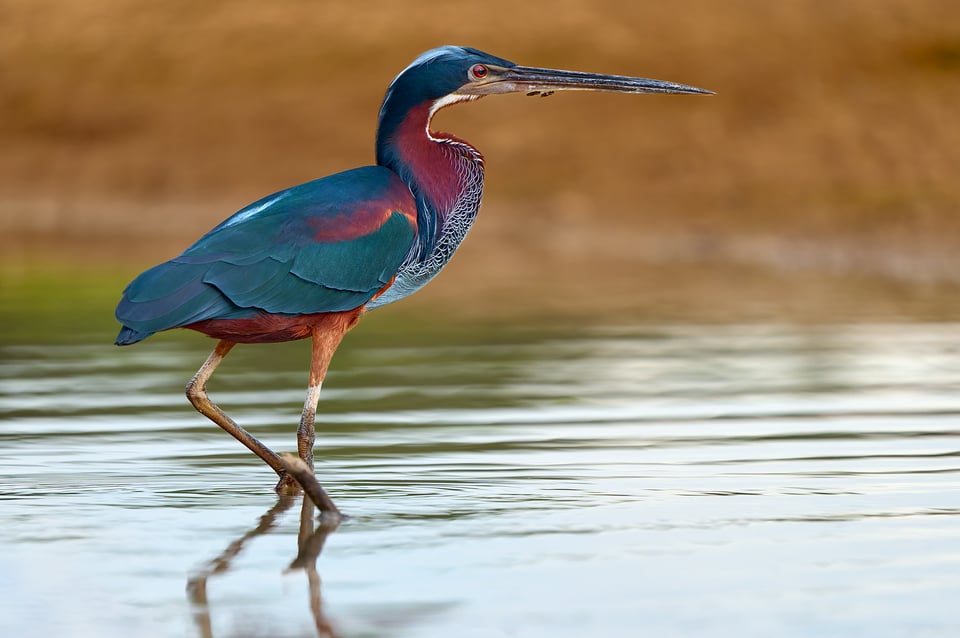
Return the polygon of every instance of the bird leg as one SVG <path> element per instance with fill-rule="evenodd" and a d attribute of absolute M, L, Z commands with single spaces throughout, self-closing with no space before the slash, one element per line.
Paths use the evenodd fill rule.
<path fill-rule="evenodd" d="M 294 480 L 288 478 L 284 463 L 279 456 L 229 417 L 209 399 L 206 390 L 206 384 L 216 368 L 226 355 L 237 344 L 226 340 L 220 340 L 211 354 L 186 387 L 186 396 L 193 406 L 202 414 L 215 423 L 253 452 L 272 468 L 281 478 L 278 488 L 286 481 L 294 486 L 299 493 L 299 488 Z"/>
<path fill-rule="evenodd" d="M 298 430 L 298 454 L 311 470 L 314 468 L 313 453 L 315 438 L 315 419 L 321 388 L 331 360 L 344 335 L 357 321 L 353 321 L 346 325 L 337 325 L 325 328 L 314 328 L 312 334 L 312 349 L 311 366 L 308 389 Z"/>
<path fill-rule="evenodd" d="M 322 384 L 322 380 L 314 383 L 313 374 L 308 388 L 303 410 L 297 432 L 297 444 L 299 457 L 308 465 L 311 470 L 314 468 L 313 451 L 315 440 L 315 432 L 314 423 Z"/>

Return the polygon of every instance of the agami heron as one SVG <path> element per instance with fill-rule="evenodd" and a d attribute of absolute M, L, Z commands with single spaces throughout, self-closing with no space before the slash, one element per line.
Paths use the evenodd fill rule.
<path fill-rule="evenodd" d="M 185 327 L 219 339 L 212 353 L 187 386 L 187 396 L 196 409 L 252 450 L 279 475 L 278 493 L 299 489 L 279 456 L 228 417 L 207 395 L 206 384 L 217 366 L 236 344 L 283 342 L 311 337 L 313 347 L 308 389 L 297 434 L 299 457 L 313 468 L 314 424 L 320 389 L 335 349 L 365 311 L 391 303 L 414 293 L 439 273 L 457 249 L 477 217 L 483 188 L 484 162 L 480 152 L 461 138 L 431 131 L 431 120 L 440 108 L 490 95 L 517 92 L 546 95 L 563 89 L 636 93 L 709 94 L 706 90 L 665 81 L 528 67 L 467 47 L 443 46 L 420 55 L 391 82 L 381 106 L 376 141 L 376 165 L 353 169 L 277 192 L 247 206 L 212 229 L 179 256 L 142 273 L 124 291 L 115 315 L 122 325 L 116 344 L 130 345 L 166 329 Z"/>

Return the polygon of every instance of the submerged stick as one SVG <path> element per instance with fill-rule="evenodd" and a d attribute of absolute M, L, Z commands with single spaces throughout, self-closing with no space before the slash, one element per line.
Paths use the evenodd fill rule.
<path fill-rule="evenodd" d="M 282 454 L 281 458 L 288 474 L 294 478 L 302 487 L 306 495 L 319 509 L 323 513 L 329 512 L 341 516 L 340 512 L 327 493 L 319 483 L 310 467 L 301 459 L 291 454 Z"/>

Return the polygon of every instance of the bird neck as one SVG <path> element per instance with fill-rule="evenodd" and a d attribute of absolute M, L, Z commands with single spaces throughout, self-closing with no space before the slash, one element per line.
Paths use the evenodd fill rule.
<path fill-rule="evenodd" d="M 461 139 L 445 133 L 430 133 L 429 128 L 431 117 L 444 104 L 428 103 L 402 112 L 402 117 L 392 117 L 389 98 L 383 107 L 377 139 L 377 163 L 394 171 L 411 189 L 417 203 L 417 237 L 398 273 L 395 283 L 379 298 L 366 307 L 371 308 L 386 304 L 413 293 L 428 282 L 446 265 L 474 222 L 479 209 L 483 185 L 483 158 L 479 151 Z"/>
<path fill-rule="evenodd" d="M 441 108 L 455 102 L 442 100 L 424 103 L 401 111 L 399 116 L 393 115 L 389 98 L 384 104 L 377 136 L 377 163 L 396 172 L 414 194 L 418 210 L 418 246 L 414 248 L 416 255 L 422 262 L 441 249 L 450 257 L 473 222 L 479 209 L 483 183 L 483 158 L 479 151 L 465 141 L 447 133 L 433 133 L 429 129 L 433 115 Z"/>
<path fill-rule="evenodd" d="M 417 197 L 419 208 L 423 202 L 435 214 L 443 217 L 455 209 L 467 183 L 483 178 L 483 159 L 481 153 L 467 142 L 448 133 L 433 133 L 429 129 L 433 114 L 447 104 L 426 102 L 407 110 L 399 117 L 394 117 L 386 103 L 377 136 L 377 163 L 396 172 Z"/>

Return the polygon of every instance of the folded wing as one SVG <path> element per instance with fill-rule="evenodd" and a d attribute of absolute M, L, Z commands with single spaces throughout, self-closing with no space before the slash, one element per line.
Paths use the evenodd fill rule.
<path fill-rule="evenodd" d="M 118 344 L 134 343 L 158 331 L 211 319 L 241 319 L 260 313 L 294 315 L 342 311 L 360 307 L 390 283 L 408 253 L 416 233 L 416 204 L 408 188 L 392 171 L 381 167 L 365 167 L 327 177 L 282 191 L 254 203 L 225 220 L 180 255 L 141 274 L 125 290 L 115 314 L 124 327 L 117 340 Z"/>

